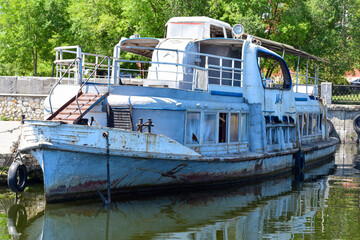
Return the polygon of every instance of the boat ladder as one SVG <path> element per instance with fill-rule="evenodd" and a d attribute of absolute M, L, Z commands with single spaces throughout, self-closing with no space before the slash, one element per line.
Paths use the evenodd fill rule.
<path fill-rule="evenodd" d="M 109 93 L 101 94 L 84 93 L 80 92 L 72 98 L 61 107 L 46 120 L 48 120 L 65 122 L 71 124 L 75 124 L 80 123 L 81 119 L 95 106 L 103 100 Z"/>

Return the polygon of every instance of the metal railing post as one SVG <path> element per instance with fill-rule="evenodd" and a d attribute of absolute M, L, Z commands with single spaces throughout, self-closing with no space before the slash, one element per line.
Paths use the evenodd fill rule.
<path fill-rule="evenodd" d="M 81 85 L 82 79 L 82 69 L 81 60 L 80 63 L 76 70 L 77 72 L 76 71 L 77 77 L 76 75 L 78 82 L 78 84 Z M 80 60 L 82 55 L 81 51 L 81 47 L 79 46 L 77 46 L 77 58 L 80 58 Z"/>
<path fill-rule="evenodd" d="M 230 86 L 234 86 L 234 74 L 235 62 L 236 61 L 232 60 L 232 85 Z"/>
<path fill-rule="evenodd" d="M 220 58 L 220 65 L 219 63 L 220 67 L 220 85 L 224 85 L 222 83 L 222 69 L 223 61 L 222 60 L 224 59 Z"/>
<path fill-rule="evenodd" d="M 110 73 L 111 69 L 110 68 L 111 64 L 111 60 L 109 56 L 108 59 L 108 92 L 110 92 L 110 80 L 111 74 Z"/>
<path fill-rule="evenodd" d="M 299 70 L 300 58 L 300 54 L 298 57 L 297 67 L 297 71 L 296 84 L 296 92 L 298 92 L 299 77 Z"/>
<path fill-rule="evenodd" d="M 308 94 L 308 60 L 307 58 L 306 72 L 306 94 Z"/>
<path fill-rule="evenodd" d="M 316 98 L 318 95 L 317 90 L 318 76 L 318 64 L 315 64 L 315 84 L 314 89 L 315 93 L 314 94 Z"/>

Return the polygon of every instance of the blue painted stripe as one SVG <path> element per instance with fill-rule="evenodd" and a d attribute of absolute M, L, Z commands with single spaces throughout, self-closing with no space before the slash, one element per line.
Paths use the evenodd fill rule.
<path fill-rule="evenodd" d="M 186 111 L 186 109 L 182 108 L 174 109 L 176 108 L 161 108 L 145 107 L 136 107 L 132 106 L 132 109 L 150 110 L 158 110 L 173 111 Z M 114 107 L 110 106 L 114 109 L 129 109 L 129 107 Z"/>
<path fill-rule="evenodd" d="M 295 101 L 308 101 L 308 98 L 295 98 Z"/>
<path fill-rule="evenodd" d="M 215 91 L 211 91 L 211 93 L 210 91 L 211 95 L 215 95 L 226 96 L 239 97 L 243 97 L 243 94 L 241 93 L 231 92 Z"/>

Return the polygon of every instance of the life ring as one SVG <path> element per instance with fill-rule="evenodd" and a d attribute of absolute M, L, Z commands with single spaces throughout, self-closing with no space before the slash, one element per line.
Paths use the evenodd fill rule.
<path fill-rule="evenodd" d="M 353 120 L 353 126 L 355 131 L 360 134 L 360 126 L 359 128 L 360 120 L 360 114 L 356 116 Z"/>
<path fill-rule="evenodd" d="M 27 220 L 27 216 L 26 211 L 24 206 L 19 204 L 15 204 L 10 207 L 7 214 L 7 223 L 8 233 L 13 236 L 18 236 L 25 226 Z"/>
<path fill-rule="evenodd" d="M 330 119 L 327 119 L 327 126 L 329 135 L 331 135 L 333 132 L 334 131 L 334 127 Z"/>
<path fill-rule="evenodd" d="M 19 193 L 17 192 L 22 192 L 25 188 L 27 184 L 27 170 L 26 166 L 18 161 L 14 161 L 11 165 L 8 172 L 8 185 L 10 189 L 14 192 Z"/>

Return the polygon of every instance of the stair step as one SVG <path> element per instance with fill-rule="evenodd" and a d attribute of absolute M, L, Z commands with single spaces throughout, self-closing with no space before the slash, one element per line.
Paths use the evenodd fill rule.
<path fill-rule="evenodd" d="M 108 93 L 103 94 L 103 95 L 87 93 L 84 93 L 79 96 L 78 95 L 77 102 L 75 97 L 74 97 L 70 100 L 54 114 L 50 117 L 49 118 L 49 119 L 54 120 L 59 120 L 65 122 L 72 123 L 76 120 L 81 119 L 85 112 L 89 111 L 92 107 L 93 108 L 98 101 L 108 95 Z"/>
<path fill-rule="evenodd" d="M 131 124 L 130 123 L 130 121 L 128 120 L 126 120 L 114 119 L 114 122 L 119 123 Z"/>

